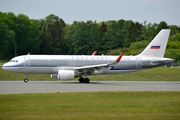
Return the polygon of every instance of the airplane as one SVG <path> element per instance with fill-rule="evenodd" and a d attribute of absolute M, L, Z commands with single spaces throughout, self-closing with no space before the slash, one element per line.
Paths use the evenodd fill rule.
<path fill-rule="evenodd" d="M 19 56 L 12 58 L 9 62 L 5 63 L 2 67 L 5 71 L 16 73 L 22 73 L 26 75 L 24 82 L 27 83 L 28 81 L 28 75 L 31 74 L 51 74 L 51 78 L 55 79 L 64 80 L 68 80 L 76 78 L 74 77 L 79 77 L 79 82 L 82 83 L 89 83 L 90 81 L 88 77 L 87 78 L 88 75 L 105 74 L 121 74 L 139 71 L 160 66 L 174 62 L 173 61 L 173 59 L 168 58 L 164 58 L 164 54 L 166 49 L 166 47 L 170 32 L 170 29 L 162 29 L 143 51 L 139 55 L 133 56 L 123 56 L 124 52 L 123 52 L 118 56 L 113 56 L 101 55 L 103 56 L 93 54 L 91 55 L 29 55 L 31 54 Z"/>

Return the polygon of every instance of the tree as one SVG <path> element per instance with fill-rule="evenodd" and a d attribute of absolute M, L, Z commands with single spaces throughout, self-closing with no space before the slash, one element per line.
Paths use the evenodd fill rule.
<path fill-rule="evenodd" d="M 12 57 L 13 57 L 14 54 L 13 54 L 16 47 L 16 44 L 14 38 L 15 38 L 15 34 L 13 30 L 9 30 L 7 25 L 3 22 L 0 22 L 0 59 L 1 57 L 4 58 L 8 58 L 8 59 Z"/>
<path fill-rule="evenodd" d="M 84 22 L 78 22 L 74 21 L 74 22 L 70 29 L 70 32 L 67 32 L 67 34 L 66 39 L 70 39 L 66 41 L 69 41 L 68 44 L 70 43 L 74 50 L 74 54 L 92 54 L 93 51 L 96 50 L 97 45 L 98 41 L 98 27 L 96 23 L 97 22 L 87 21 L 86 23 Z"/>
<path fill-rule="evenodd" d="M 51 47 L 53 55 L 54 54 L 60 54 L 61 52 L 61 47 L 62 45 L 60 44 L 63 44 L 63 35 L 61 25 L 59 21 L 55 21 L 53 25 L 53 30 L 51 34 L 52 34 Z"/>
<path fill-rule="evenodd" d="M 17 16 L 17 20 L 18 28 L 16 32 L 16 37 L 15 39 L 17 43 L 17 54 L 19 55 L 26 54 L 30 52 L 29 49 L 31 47 L 29 43 L 30 43 L 31 37 L 30 39 L 31 26 L 31 22 L 29 18 L 27 18 L 29 17 L 22 14 L 20 14 Z"/>
<path fill-rule="evenodd" d="M 129 47 L 131 43 L 138 41 L 141 41 L 143 37 L 142 34 L 142 25 L 138 23 L 140 22 L 133 23 L 135 22 L 131 22 L 130 26 L 129 24 L 127 35 L 126 33 L 125 47 Z"/>
<path fill-rule="evenodd" d="M 104 49 L 105 47 L 105 54 L 108 50 L 122 48 L 124 47 L 124 45 L 125 42 L 124 41 L 126 36 L 127 30 L 128 27 L 131 22 L 132 21 L 126 21 L 122 19 L 120 20 L 116 22 L 117 21 L 112 21 L 110 25 L 107 27 L 107 31 L 104 36 L 103 41 L 104 39 L 105 44 Z"/>
<path fill-rule="evenodd" d="M 47 39 L 47 34 L 46 25 L 44 25 L 43 28 L 43 33 L 41 37 L 42 43 L 41 41 L 40 50 L 40 54 L 45 54 L 49 53 L 48 50 L 49 52 L 48 45 L 49 47 Z"/>
<path fill-rule="evenodd" d="M 178 42 L 180 42 L 180 34 L 179 34 L 176 40 Z"/>
<path fill-rule="evenodd" d="M 54 23 L 54 22 L 59 20 L 59 17 L 53 14 L 49 14 L 51 15 L 46 16 L 46 22 L 49 23 Z"/>
<path fill-rule="evenodd" d="M 141 35 L 142 33 L 141 23 L 140 25 L 139 22 L 136 22 L 134 26 L 134 35 L 135 41 L 141 41 L 142 39 Z"/>
<path fill-rule="evenodd" d="M 84 22 L 77 22 L 77 24 L 75 27 L 75 30 L 72 36 L 72 42 L 71 40 L 72 44 L 72 45 L 74 48 L 74 53 L 77 54 L 87 54 L 87 43 L 88 45 L 87 40 L 88 39 L 87 36 L 88 32 L 86 32 L 87 27 L 86 29 L 85 24 Z M 76 25 L 76 22 L 74 22 L 75 23 Z"/>
<path fill-rule="evenodd" d="M 98 40 L 98 50 L 97 48 L 98 52 L 98 53 L 102 54 L 104 52 L 104 48 L 105 42 L 103 41 L 104 33 L 107 32 L 107 27 L 104 22 L 103 22 L 99 29 Z"/>
<path fill-rule="evenodd" d="M 162 21 L 161 21 L 159 25 L 157 26 L 156 31 L 156 35 L 163 29 L 167 29 L 168 27 L 166 22 Z"/>
<path fill-rule="evenodd" d="M 99 44 L 102 44 L 103 43 L 102 39 L 103 40 L 104 33 L 107 32 L 107 27 L 104 22 L 103 22 L 101 26 L 100 27 L 98 36 L 98 40 Z"/>
<path fill-rule="evenodd" d="M 143 26 L 142 24 L 142 29 L 141 36 L 142 40 L 146 40 L 151 41 L 154 37 L 155 35 L 156 37 L 156 29 L 158 25 L 159 24 L 153 23 L 155 24 L 148 23 L 147 25 L 145 20 Z"/>
<path fill-rule="evenodd" d="M 68 49 L 68 54 L 74 54 L 74 45 L 72 44 L 73 38 L 72 36 L 74 35 L 76 28 L 78 23 L 77 23 L 75 20 L 71 26 L 69 26 L 69 30 L 66 32 L 65 39 L 66 45 L 68 46 L 69 50 Z"/>
<path fill-rule="evenodd" d="M 170 35 L 176 35 L 174 34 L 179 33 L 178 28 L 178 26 L 174 25 L 170 25 L 169 24 L 168 29 L 171 29 Z"/>
<path fill-rule="evenodd" d="M 30 22 L 31 26 L 29 36 L 30 39 L 28 43 L 27 43 L 29 46 L 28 50 L 31 54 L 32 53 L 36 54 L 40 52 L 40 47 L 42 40 L 40 39 L 43 33 L 43 31 L 39 29 L 41 28 L 41 27 L 38 20 L 31 20 L 31 24 Z"/>
<path fill-rule="evenodd" d="M 125 47 L 129 47 L 132 42 L 135 42 L 134 30 L 134 26 L 135 26 L 134 22 L 132 21 L 128 28 L 128 31 L 126 35 L 125 46 Z"/>
<path fill-rule="evenodd" d="M 53 25 L 50 23 L 48 23 L 47 28 L 46 37 L 47 37 L 46 41 L 48 46 L 48 50 L 46 54 L 52 54 L 52 48 L 51 50 L 52 46 L 51 48 L 51 42 L 53 38 L 52 36 L 53 32 Z"/>
<path fill-rule="evenodd" d="M 43 47 L 45 48 L 41 48 L 41 52 L 44 49 L 46 49 L 46 53 L 44 52 L 42 53 L 49 54 L 64 54 L 68 53 L 66 43 L 65 45 L 64 39 L 64 37 L 66 32 L 67 31 L 63 28 L 67 26 L 66 25 L 64 21 L 64 20 L 53 14 L 50 14 L 50 15 L 46 17 L 43 27 L 43 34 L 41 47 L 45 46 Z M 63 44 L 62 47 L 58 47 L 61 46 L 60 44 L 60 43 Z M 46 28 L 44 27 L 47 26 Z"/>

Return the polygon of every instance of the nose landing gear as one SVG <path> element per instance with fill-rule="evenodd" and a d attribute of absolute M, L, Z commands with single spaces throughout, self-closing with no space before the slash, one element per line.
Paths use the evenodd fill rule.
<path fill-rule="evenodd" d="M 26 74 L 26 78 L 24 80 L 25 83 L 29 82 L 28 81 L 28 74 Z"/>

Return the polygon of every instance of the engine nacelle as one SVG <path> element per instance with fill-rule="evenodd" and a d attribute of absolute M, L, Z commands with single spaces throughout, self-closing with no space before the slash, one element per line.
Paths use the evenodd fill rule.
<path fill-rule="evenodd" d="M 70 70 L 58 70 L 58 74 L 51 74 L 51 78 L 55 79 L 64 80 L 74 79 L 75 75 L 74 71 Z"/>

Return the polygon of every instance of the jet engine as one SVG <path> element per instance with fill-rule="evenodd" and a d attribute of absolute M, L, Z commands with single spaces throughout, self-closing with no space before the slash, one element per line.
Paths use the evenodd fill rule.
<path fill-rule="evenodd" d="M 55 79 L 64 80 L 74 79 L 75 75 L 74 71 L 70 70 L 58 70 L 58 74 L 51 74 L 51 78 Z"/>

